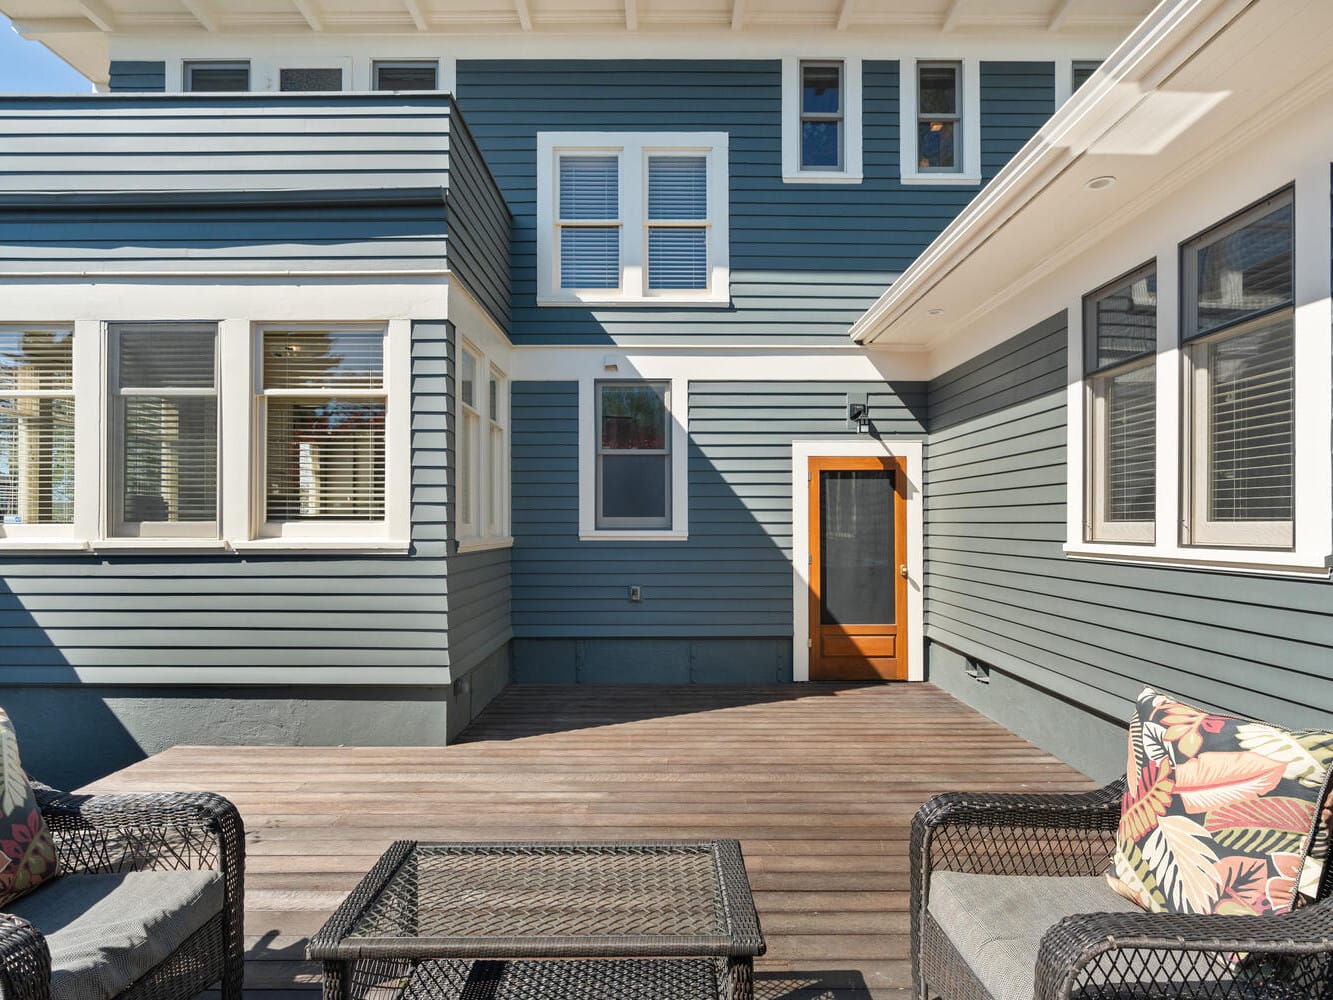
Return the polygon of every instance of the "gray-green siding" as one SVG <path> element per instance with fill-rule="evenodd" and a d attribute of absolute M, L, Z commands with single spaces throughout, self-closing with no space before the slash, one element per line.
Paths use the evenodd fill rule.
<path fill-rule="evenodd" d="M 1193 702 L 1288 724 L 1326 726 L 1333 707 L 1333 588 L 1326 582 L 1072 560 L 1063 554 L 1066 510 L 1066 325 L 1062 313 L 929 383 L 930 432 L 925 473 L 926 637 L 1051 695 L 1052 713 L 1068 713 L 1045 733 L 1021 717 L 1023 697 L 988 703 L 998 720 L 1039 740 L 1103 778 L 1123 768 L 1123 738 L 1117 726 L 1079 726 L 1079 712 L 1110 720 L 1127 720 L 1133 698 L 1145 684 L 1176 693 Z M 949 658 L 932 652 L 930 669 L 949 670 L 939 680 L 967 695 L 969 691 Z M 1088 732 L 1098 733 L 1095 751 L 1086 746 Z"/>
<path fill-rule="evenodd" d="M 692 381 L 689 386 L 689 541 L 644 543 L 580 541 L 578 530 L 578 385 L 570 382 L 520 382 L 513 386 L 513 619 L 516 638 L 738 637 L 792 637 L 791 445 L 794 439 L 857 437 L 846 421 L 846 394 L 868 392 L 874 426 L 880 435 L 921 436 L 924 432 L 924 387 L 923 383 L 741 382 Z M 629 586 L 642 586 L 642 603 L 629 602 Z"/>
<path fill-rule="evenodd" d="M 781 182 L 781 73 L 778 61 L 715 60 L 637 61 L 463 61 L 458 64 L 458 94 L 469 123 L 513 213 L 514 339 L 519 343 L 632 342 L 635 338 L 682 343 L 753 342 L 845 343 L 846 332 L 859 315 L 976 194 L 977 187 L 903 186 L 899 176 L 898 63 L 890 61 L 864 62 L 864 184 L 854 185 L 792 185 Z M 536 307 L 536 135 L 538 131 L 727 131 L 730 145 L 730 308 L 621 308 L 612 309 L 542 308 Z M 984 176 L 990 177 L 1053 113 L 1054 73 L 1049 63 L 983 63 L 982 135 Z"/>

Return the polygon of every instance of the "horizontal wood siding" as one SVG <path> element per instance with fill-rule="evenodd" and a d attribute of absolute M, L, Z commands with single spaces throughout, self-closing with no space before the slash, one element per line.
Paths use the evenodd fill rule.
<path fill-rule="evenodd" d="M 109 67 L 109 88 L 111 92 L 161 92 L 166 90 L 166 63 L 161 61 L 135 61 L 111 60 Z"/>
<path fill-rule="evenodd" d="M 451 672 L 456 677 L 471 670 L 512 638 L 511 609 L 511 560 L 508 548 L 455 554 L 449 557 L 449 630 L 448 641 Z"/>
<path fill-rule="evenodd" d="M 445 514 L 448 331 L 444 322 L 415 324 L 413 336 L 412 549 L 411 556 L 267 555 L 0 557 L 0 684 L 77 682 L 74 667 L 132 667 L 145 684 L 160 670 L 205 667 L 281 668 L 288 680 L 307 671 L 314 679 L 324 668 L 365 667 L 364 683 L 392 684 L 394 668 L 439 668 L 440 683 L 448 681 L 445 561 L 448 528 Z"/>
<path fill-rule="evenodd" d="M 987 180 L 994 177 L 1053 114 L 1055 73 L 1054 64 L 1047 62 L 982 62 L 980 66 L 981 88 L 981 133 L 982 175 Z"/>
<path fill-rule="evenodd" d="M 846 421 L 846 394 L 868 392 L 873 422 L 883 436 L 923 434 L 923 383 L 742 382 L 695 382 L 689 384 L 689 541 L 683 542 L 621 543 L 578 539 L 578 390 L 572 382 L 516 382 L 513 395 L 514 633 L 520 637 L 695 637 L 792 636 L 791 515 L 791 444 L 794 439 L 857 437 Z M 641 604 L 628 601 L 629 585 L 643 587 Z"/>
<path fill-rule="evenodd" d="M 1327 669 L 1333 649 L 1333 589 L 1325 582 L 1072 560 L 1063 555 L 1066 508 L 1066 328 L 1062 313 L 929 383 L 930 434 L 926 467 L 926 636 L 1110 719 L 1128 719 L 1132 699 L 1145 684 L 1178 694 L 1196 703 L 1293 725 L 1326 725 L 1333 708 L 1333 677 Z"/>
<path fill-rule="evenodd" d="M 503 329 L 508 329 L 510 320 L 510 235 L 511 217 L 497 183 L 486 164 L 466 123 L 454 108 L 453 118 L 450 183 L 447 197 L 450 247 L 449 266 L 456 278 Z"/>
<path fill-rule="evenodd" d="M 514 334 L 517 342 L 554 344 L 616 341 L 844 343 L 849 326 L 977 193 L 977 187 L 904 186 L 899 180 L 898 63 L 891 61 L 864 62 L 864 184 L 855 185 L 789 185 L 781 180 L 781 70 L 778 61 L 461 61 L 458 68 L 459 102 L 514 215 Z M 725 308 L 537 308 L 536 303 L 536 135 L 538 131 L 666 131 L 728 131 L 730 138 L 730 256 L 732 305 Z M 1003 95 L 983 101 L 983 142 L 990 177 L 1003 150 L 1014 149 L 1039 125 L 1033 109 L 1053 107 L 1053 73 L 1048 65 L 986 64 L 984 84 L 1003 88 Z"/>

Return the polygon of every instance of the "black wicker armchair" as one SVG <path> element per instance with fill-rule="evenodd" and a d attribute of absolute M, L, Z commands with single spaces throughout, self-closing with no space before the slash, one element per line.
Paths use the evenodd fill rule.
<path fill-rule="evenodd" d="M 1328 1000 L 1333 997 L 1333 910 L 1327 870 L 1317 902 L 1281 916 L 1185 916 L 1149 914 L 1120 899 L 1102 880 L 1113 855 L 1124 780 L 1090 793 L 1054 795 L 948 793 L 931 799 L 914 816 L 911 839 L 911 942 L 914 980 L 919 999 L 939 997 L 949 1000 L 1137 1000 L 1172 998 L 1186 1000 Z M 1090 899 L 1107 906 L 1085 905 Z"/>
<path fill-rule="evenodd" d="M 62 979 L 59 960 L 53 971 L 52 952 L 57 948 L 28 920 L 18 916 L 56 886 L 86 876 L 101 876 L 114 883 L 115 876 L 139 872 L 213 872 L 218 877 L 209 880 L 209 898 L 218 901 L 179 942 L 116 995 L 137 1000 L 185 1000 L 218 983 L 224 1000 L 240 1000 L 243 971 L 243 907 L 244 835 L 240 817 L 234 806 L 221 797 L 205 793 L 173 793 L 138 795 L 74 795 L 36 785 L 38 802 L 58 851 L 60 876 L 10 906 L 17 912 L 0 914 L 0 999 L 49 1000 L 54 996 L 86 996 L 90 979 L 86 973 L 78 983 Z M 56 925 L 63 926 L 69 917 L 62 914 Z"/>

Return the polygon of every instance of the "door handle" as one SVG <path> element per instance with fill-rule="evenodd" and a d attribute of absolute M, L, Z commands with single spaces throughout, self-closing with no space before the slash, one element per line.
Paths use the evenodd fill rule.
<path fill-rule="evenodd" d="M 901 577 L 906 579 L 908 576 L 908 566 L 905 564 L 901 564 L 899 572 Z"/>

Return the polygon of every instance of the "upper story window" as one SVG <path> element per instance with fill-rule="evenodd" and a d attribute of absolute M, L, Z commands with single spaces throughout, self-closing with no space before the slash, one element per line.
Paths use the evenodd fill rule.
<path fill-rule="evenodd" d="M 1157 279 L 1155 265 L 1148 265 L 1087 296 L 1084 301 L 1084 362 L 1087 391 L 1087 537 L 1089 541 L 1153 542 L 1155 530 Z"/>
<path fill-rule="evenodd" d="M 980 183 L 980 105 L 979 64 L 973 59 L 946 61 L 902 60 L 900 81 L 901 119 L 901 177 L 905 183 L 972 184 Z"/>
<path fill-rule="evenodd" d="M 783 179 L 790 183 L 822 183 L 859 182 L 862 178 L 862 130 L 861 67 L 859 59 L 800 59 L 790 58 L 783 61 Z"/>
<path fill-rule="evenodd" d="M 187 61 L 183 66 L 184 89 L 189 92 L 244 92 L 250 90 L 250 63 L 246 61 Z"/>
<path fill-rule="evenodd" d="M 1101 61 L 1089 60 L 1075 60 L 1071 65 L 1071 93 L 1082 87 L 1101 65 Z"/>
<path fill-rule="evenodd" d="M 73 519 L 75 487 L 74 447 L 73 332 L 69 327 L 0 327 L 0 519 L 0 537 L 12 537 L 50 532 L 50 525 L 70 525 Z"/>
<path fill-rule="evenodd" d="M 547 305 L 688 303 L 723 304 L 729 300 L 727 138 L 721 133 L 670 134 L 666 133 L 541 133 L 538 137 L 538 301 Z"/>
<path fill-rule="evenodd" d="M 338 67 L 300 67 L 298 68 L 282 68 L 279 72 L 279 90 L 283 92 L 335 92 L 343 90 L 343 69 Z"/>
<path fill-rule="evenodd" d="M 438 89 L 439 65 L 437 61 L 387 61 L 376 61 L 373 65 L 373 88 L 378 91 L 433 91 Z"/>
<path fill-rule="evenodd" d="M 1182 245 L 1182 344 L 1186 367 L 1185 394 L 1186 434 L 1183 471 L 1182 540 L 1183 545 L 1250 546 L 1282 549 L 1294 546 L 1295 468 L 1294 205 L 1292 192 L 1286 190 Z"/>

